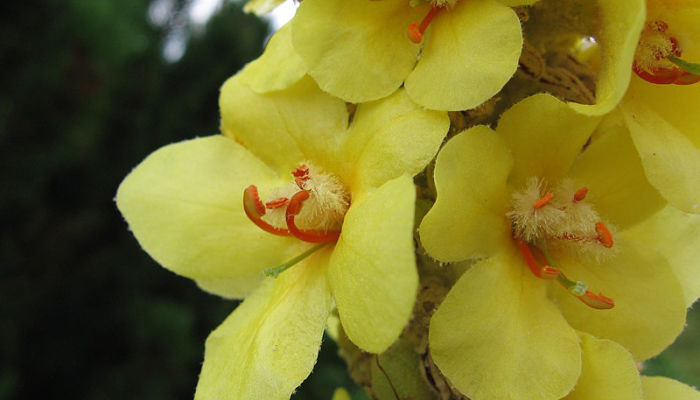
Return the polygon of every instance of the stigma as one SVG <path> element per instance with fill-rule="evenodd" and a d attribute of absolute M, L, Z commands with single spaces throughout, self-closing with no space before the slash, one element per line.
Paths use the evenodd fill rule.
<path fill-rule="evenodd" d="M 251 185 L 244 190 L 243 197 L 244 211 L 251 221 L 264 231 L 278 236 L 292 236 L 306 242 L 315 243 L 336 242 L 340 234 L 343 220 L 350 204 L 350 195 L 337 178 L 308 163 L 303 163 L 291 172 L 290 182 L 285 185 L 274 188 L 270 191 L 265 201 L 261 200 L 258 189 L 255 185 Z"/>
<path fill-rule="evenodd" d="M 523 189 L 514 193 L 511 200 L 511 207 L 506 215 L 510 221 L 515 244 L 525 263 L 535 276 L 542 279 L 555 280 L 569 292 L 590 307 L 598 309 L 608 309 L 614 307 L 614 300 L 602 294 L 590 291 L 584 282 L 571 280 L 563 273 L 550 254 L 550 250 L 555 249 L 569 252 L 578 257 L 589 257 L 598 261 L 611 255 L 614 242 L 613 233 L 600 218 L 591 203 L 585 200 L 588 193 L 586 186 L 576 189 L 571 181 L 565 181 L 553 188 L 548 188 L 545 182 L 537 178 L 530 178 Z"/>
<path fill-rule="evenodd" d="M 700 75 L 689 70 L 698 65 L 681 60 L 682 46 L 678 39 L 672 34 L 668 24 L 661 20 L 656 20 L 647 23 L 638 43 L 634 57 L 633 70 L 636 75 L 650 83 L 659 84 L 667 84 L 686 85 L 700 82 Z"/>

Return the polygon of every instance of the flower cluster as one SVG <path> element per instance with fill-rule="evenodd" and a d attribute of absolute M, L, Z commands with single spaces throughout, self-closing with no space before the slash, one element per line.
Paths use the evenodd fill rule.
<path fill-rule="evenodd" d="M 683 329 L 687 309 L 700 295 L 700 141 L 700 63 L 700 4 L 691 0 L 303 0 L 293 20 L 272 36 L 263 55 L 224 83 L 220 94 L 221 134 L 168 145 L 154 152 L 127 176 L 117 192 L 117 204 L 142 248 L 167 269 L 196 281 L 202 289 L 229 298 L 245 299 L 208 338 L 195 399 L 287 399 L 313 369 L 324 331 L 338 341 L 355 380 L 374 398 L 451 399 L 699 399 L 700 393 L 671 379 L 640 376 L 641 363 L 669 346 Z M 245 9 L 262 15 L 282 2 L 276 0 L 250 0 Z M 341 389 L 334 397 L 349 398 Z"/>

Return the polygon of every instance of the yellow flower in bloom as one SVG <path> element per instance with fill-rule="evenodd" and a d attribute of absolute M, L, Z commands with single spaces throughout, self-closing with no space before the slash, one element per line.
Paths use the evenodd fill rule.
<path fill-rule="evenodd" d="M 121 183 L 116 202 L 142 247 L 165 268 L 194 280 L 204 289 L 223 296 L 239 298 L 252 294 L 209 336 L 195 399 L 287 399 L 313 368 L 333 299 L 348 338 L 365 351 L 382 352 L 396 339 L 411 314 L 418 283 L 413 242 L 415 190 L 410 176 L 419 172 L 432 159 L 450 126 L 446 114 L 420 109 L 401 90 L 385 100 L 358 105 L 351 123 L 345 103 L 322 92 L 308 76 L 287 89 L 264 96 L 255 93 L 236 76 L 224 84 L 220 99 L 223 135 L 200 138 L 167 146 L 151 154 Z M 278 278 L 264 277 L 265 270 Z"/>
<path fill-rule="evenodd" d="M 700 102 L 700 83 L 692 84 L 700 80 L 700 76 L 688 73 L 669 61 L 669 56 L 700 64 L 700 1 L 672 1 L 649 1 L 647 23 L 639 44 L 634 66 L 638 73 L 633 78 L 628 92 L 621 105 L 625 121 L 639 153 L 648 179 L 671 204 L 686 212 L 700 213 L 700 114 L 697 107 Z"/>
<path fill-rule="evenodd" d="M 423 220 L 418 231 L 427 253 L 443 263 L 477 258 L 477 262 L 460 277 L 432 318 L 429 332 L 430 352 L 437 366 L 461 392 L 472 399 L 559 399 L 571 391 L 582 372 L 581 346 L 576 330 L 617 342 L 629 350 L 637 361 L 659 354 L 682 331 L 685 315 L 684 289 L 664 254 L 665 234 L 675 237 L 674 223 L 658 223 L 655 230 L 660 240 L 649 246 L 644 232 L 629 232 L 635 225 L 651 221 L 666 203 L 647 181 L 630 137 L 616 125 L 602 124 L 589 144 L 599 119 L 580 115 L 555 98 L 542 94 L 525 99 L 503 114 L 495 131 L 480 125 L 454 136 L 437 156 L 434 176 L 437 193 L 436 203 Z M 669 258 L 673 262 L 698 250 L 674 248 L 682 253 Z M 697 286 L 697 276 L 688 284 Z M 693 229 L 700 228 L 695 218 Z M 697 234 L 688 239 L 697 242 Z"/>
<path fill-rule="evenodd" d="M 292 41 L 295 49 L 305 62 L 310 74 L 322 89 L 349 102 L 360 102 L 382 98 L 394 92 L 405 82 L 406 91 L 413 101 L 428 108 L 439 110 L 464 110 L 477 106 L 498 92 L 516 71 L 522 46 L 521 24 L 511 6 L 530 4 L 537 0 L 433 0 L 429 1 L 393 0 L 303 0 L 292 22 Z"/>

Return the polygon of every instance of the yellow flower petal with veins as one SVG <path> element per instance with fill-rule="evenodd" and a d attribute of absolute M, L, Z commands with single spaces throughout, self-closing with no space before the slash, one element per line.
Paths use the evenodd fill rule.
<path fill-rule="evenodd" d="M 554 305 L 547 299 L 545 282 L 536 278 L 526 269 L 521 267 L 521 260 L 512 250 L 504 250 L 468 269 L 453 287 L 432 318 L 429 331 L 431 355 L 439 368 L 462 393 L 472 399 L 512 399 L 533 400 L 558 399 L 569 393 L 578 379 L 581 371 L 581 357 L 577 334 L 566 322 Z"/>
<path fill-rule="evenodd" d="M 508 205 L 506 180 L 512 166 L 512 159 L 504 142 L 489 127 L 477 126 L 454 137 L 443 148 L 437 157 L 434 174 L 435 184 L 438 189 L 438 195 L 434 206 L 424 218 L 419 229 L 421 242 L 430 255 L 444 262 L 452 262 L 490 254 L 503 246 L 509 235 L 506 225 L 502 223 Z"/>
<path fill-rule="evenodd" d="M 361 348 L 372 353 L 381 353 L 397 338 L 410 316 L 418 287 L 418 278 L 413 251 L 413 222 L 415 190 L 411 179 L 405 175 L 386 183 L 364 197 L 357 199 L 346 215 L 342 233 L 330 260 L 329 278 L 344 330 L 350 339 Z"/>
<path fill-rule="evenodd" d="M 627 400 L 640 400 L 644 399 L 639 375 L 633 358 L 625 348 L 610 340 L 598 339 L 591 335 L 581 333 L 582 367 L 581 376 L 573 392 L 566 396 L 563 400 L 583 400 L 604 399 Z"/>
<path fill-rule="evenodd" d="M 645 396 L 645 400 L 665 400 L 669 399 L 678 400 L 700 400 L 700 392 L 687 385 L 666 377 L 657 377 L 645 376 L 641 378 Z"/>
<path fill-rule="evenodd" d="M 242 298 L 262 280 L 261 271 L 266 266 L 279 264 L 292 257 L 298 250 L 291 239 L 267 235 L 249 222 L 242 208 L 242 191 L 252 180 L 262 183 L 274 182 L 276 174 L 247 150 L 232 140 L 222 136 L 212 136 L 169 145 L 153 153 L 129 174 L 119 187 L 116 199 L 118 207 L 141 245 L 161 265 L 178 274 L 200 281 L 205 289 L 227 297 Z M 236 243 L 249 243 L 245 247 L 231 246 Z"/>
<path fill-rule="evenodd" d="M 418 103 L 432 109 L 453 111 L 470 109 L 479 105 L 499 91 L 516 71 L 522 46 L 522 38 L 520 22 L 516 14 L 508 7 L 494 0 L 467 0 L 459 3 L 452 9 L 442 12 L 431 25 L 430 34 L 426 36 L 423 53 L 415 68 L 406 79 L 405 86 L 410 97 Z"/>
<path fill-rule="evenodd" d="M 306 67 L 302 59 L 295 52 L 291 42 L 291 27 L 289 23 L 282 27 L 271 37 L 262 55 L 257 59 L 246 65 L 239 73 L 239 79 L 257 93 L 264 93 L 284 89 L 299 81 L 306 73 Z"/>
<path fill-rule="evenodd" d="M 309 375 L 315 364 L 331 302 L 326 280 L 326 264 L 330 251 L 322 250 L 296 267 L 273 279 L 269 278 L 248 298 L 215 330 L 209 336 L 206 343 L 205 357 L 194 400 L 261 399 L 288 399 L 296 387 Z"/>

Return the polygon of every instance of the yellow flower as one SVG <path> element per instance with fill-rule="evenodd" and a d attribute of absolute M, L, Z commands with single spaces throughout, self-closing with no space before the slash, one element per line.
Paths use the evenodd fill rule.
<path fill-rule="evenodd" d="M 502 115 L 496 132 L 482 125 L 454 136 L 438 155 L 435 168 L 436 202 L 420 225 L 420 238 L 428 254 L 443 262 L 478 259 L 457 281 L 431 320 L 429 335 L 431 354 L 438 367 L 462 393 L 475 400 L 494 398 L 558 399 L 570 392 L 582 373 L 581 345 L 575 330 L 620 343 L 639 361 L 655 355 L 673 341 L 683 328 L 686 302 L 683 291 L 697 289 L 697 275 L 682 287 L 669 261 L 679 261 L 697 251 L 666 244 L 666 234 L 676 238 L 675 225 L 655 219 L 665 202 L 647 181 L 630 137 L 618 125 L 602 124 L 589 144 L 588 142 L 600 119 L 581 116 L 553 97 L 541 94 L 523 100 Z M 697 218 L 684 223 L 700 230 Z M 631 229 L 642 222 L 648 229 L 641 232 Z M 681 252 L 668 258 L 662 253 L 669 249 Z M 697 233 L 683 242 L 698 242 Z M 648 236 L 650 232 L 659 235 L 657 242 Z"/>
<path fill-rule="evenodd" d="M 510 6 L 530 4 L 537 0 L 483 0 L 417 1 L 421 5 L 411 6 L 411 0 L 303 0 L 292 22 L 292 41 L 295 49 L 307 65 L 310 74 L 322 89 L 349 102 L 360 102 L 382 98 L 394 92 L 403 84 L 412 100 L 428 108 L 439 110 L 462 110 L 476 107 L 498 92 L 515 72 L 522 46 L 522 35 L 519 19 Z M 415 44 L 409 36 L 410 31 L 414 36 Z M 415 24 L 422 20 L 422 27 Z"/>
<path fill-rule="evenodd" d="M 686 212 L 700 214 L 700 135 L 700 114 L 697 109 L 700 102 L 700 84 L 674 84 L 670 81 L 663 82 L 664 73 L 679 73 L 680 69 L 668 61 L 665 51 L 671 50 L 678 56 L 692 62 L 700 62 L 700 3 L 696 1 L 679 1 L 650 1 L 646 28 L 639 45 L 640 49 L 635 60 L 636 69 L 649 64 L 649 52 L 658 53 L 660 58 L 652 65 L 644 68 L 656 69 L 658 74 L 651 77 L 641 74 L 646 80 L 634 76 L 621 106 L 626 126 L 629 130 L 639 153 L 648 179 L 671 204 Z M 685 75 L 679 78 L 674 76 L 672 80 L 693 78 Z"/>
<path fill-rule="evenodd" d="M 312 370 L 333 300 L 348 338 L 365 351 L 382 352 L 396 339 L 411 314 L 418 283 L 413 242 L 415 190 L 410 176 L 421 171 L 434 156 L 450 125 L 446 114 L 420 109 L 401 91 L 382 101 L 358 105 L 351 123 L 345 103 L 320 91 L 308 76 L 287 89 L 261 97 L 234 76 L 224 84 L 220 99 L 223 135 L 200 138 L 163 147 L 149 156 L 121 183 L 116 202 L 142 247 L 165 268 L 194 280 L 205 290 L 236 299 L 252 293 L 209 337 L 195 399 L 286 399 Z M 295 258 L 298 263 L 284 271 L 273 268 Z M 281 274 L 276 278 L 265 278 L 262 271 Z M 308 243 L 320 238 L 326 243 Z"/>

